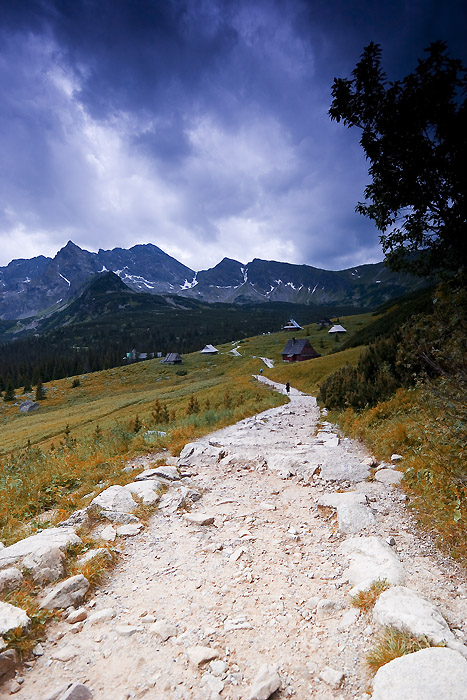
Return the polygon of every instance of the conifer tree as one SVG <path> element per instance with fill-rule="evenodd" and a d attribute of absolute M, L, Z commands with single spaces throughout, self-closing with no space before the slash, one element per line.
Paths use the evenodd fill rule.
<path fill-rule="evenodd" d="M 46 397 L 45 391 L 42 383 L 41 379 L 38 379 L 36 386 L 35 393 L 35 400 L 37 401 L 44 400 Z"/>
<path fill-rule="evenodd" d="M 3 401 L 6 402 L 13 401 L 15 398 L 14 390 L 12 384 L 8 383 L 3 397 Z"/>

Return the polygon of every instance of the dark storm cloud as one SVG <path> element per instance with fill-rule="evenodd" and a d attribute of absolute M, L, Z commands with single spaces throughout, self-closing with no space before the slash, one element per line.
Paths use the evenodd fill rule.
<path fill-rule="evenodd" d="M 381 258 L 377 233 L 372 225 L 353 211 L 368 178 L 357 135 L 328 120 L 332 78 L 349 74 L 368 41 L 380 42 L 389 78 L 397 78 L 411 70 L 430 41 L 447 37 L 453 53 L 462 57 L 461 3 L 440 4 L 433 0 L 391 3 L 301 0 L 4 0 L 0 7 L 0 153 L 3 167 L 0 177 L 0 233 L 4 264 L 12 257 L 54 252 L 69 239 L 91 249 L 151 241 L 195 268 L 214 264 L 225 255 L 245 261 L 255 256 L 302 262 L 334 269 Z"/>

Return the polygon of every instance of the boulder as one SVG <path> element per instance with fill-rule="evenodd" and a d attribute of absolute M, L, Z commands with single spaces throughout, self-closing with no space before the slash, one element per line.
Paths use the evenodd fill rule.
<path fill-rule="evenodd" d="M 89 581 L 81 574 L 79 574 L 59 583 L 45 596 L 40 605 L 41 609 L 56 609 L 65 608 L 78 605 L 82 602 L 89 588 Z"/>
<path fill-rule="evenodd" d="M 339 461 L 337 457 L 333 460 L 325 461 L 321 467 L 321 478 L 327 481 L 343 481 L 358 482 L 363 481 L 370 475 L 370 469 L 368 465 L 357 462 L 349 462 Z"/>
<path fill-rule="evenodd" d="M 140 533 L 144 526 L 140 523 L 137 524 L 133 524 L 123 525 L 117 527 L 116 532 L 117 536 L 121 537 L 125 537 L 134 536 Z"/>
<path fill-rule="evenodd" d="M 344 504 L 366 504 L 367 499 L 365 494 L 352 491 L 346 492 L 326 493 L 319 497 L 317 501 L 318 506 L 338 508 L 340 506 Z"/>
<path fill-rule="evenodd" d="M 152 624 L 149 629 L 161 639 L 161 641 L 165 641 L 171 637 L 176 635 L 177 631 L 175 625 L 163 619 L 160 619 Z"/>
<path fill-rule="evenodd" d="M 160 500 L 160 496 L 158 493 L 161 483 L 160 481 L 153 479 L 149 479 L 144 481 L 138 481 L 127 484 L 124 488 L 128 490 L 133 495 L 135 495 L 142 500 L 143 504 L 152 504 L 156 503 Z"/>
<path fill-rule="evenodd" d="M 23 576 L 21 572 L 16 567 L 10 567 L 0 572 L 0 594 L 13 590 L 20 588 L 23 582 Z"/>
<path fill-rule="evenodd" d="M 356 533 L 366 528 L 374 526 L 376 522 L 374 515 L 368 507 L 362 504 L 356 503 L 344 503 L 337 506 L 338 528 L 341 533 Z"/>
<path fill-rule="evenodd" d="M 436 644 L 445 643 L 459 651 L 462 646 L 456 639 L 443 617 L 433 603 L 426 598 L 407 588 L 400 586 L 396 586 L 385 591 L 380 595 L 373 609 L 373 617 L 380 625 L 406 629 L 416 636 L 425 636 Z M 467 654 L 466 647 L 463 655 Z"/>
<path fill-rule="evenodd" d="M 113 542 L 116 538 L 117 534 L 115 529 L 114 529 L 112 525 L 108 525 L 108 526 L 102 529 L 99 536 L 103 540 L 107 542 Z"/>
<path fill-rule="evenodd" d="M 249 700 L 267 700 L 275 691 L 279 689 L 281 682 L 276 666 L 265 664 L 261 666 L 261 667 L 253 682 L 249 692 Z"/>
<path fill-rule="evenodd" d="M 82 544 L 81 540 L 76 534 L 74 528 L 70 527 L 57 527 L 44 530 L 34 535 L 19 541 L 12 545 L 4 548 L 0 550 L 0 569 L 4 569 L 21 560 L 28 555 L 34 553 L 40 548 L 44 547 L 66 549 L 68 545 L 75 544 Z"/>
<path fill-rule="evenodd" d="M 9 631 L 18 628 L 27 628 L 31 621 L 25 611 L 20 608 L 4 602 L 0 602 L 0 635 L 4 635 Z"/>
<path fill-rule="evenodd" d="M 18 663 L 18 656 L 15 650 L 9 649 L 0 654 L 0 682 L 14 674 L 15 668 Z"/>
<path fill-rule="evenodd" d="M 92 500 L 91 505 L 97 506 L 104 510 L 121 512 L 122 513 L 132 513 L 137 506 L 130 492 L 121 486 L 116 485 L 108 488 Z"/>
<path fill-rule="evenodd" d="M 107 510 L 103 510 L 99 512 L 104 518 L 115 524 L 125 525 L 137 523 L 140 521 L 136 516 L 131 513 Z"/>
<path fill-rule="evenodd" d="M 92 625 L 107 622 L 115 618 L 116 614 L 115 610 L 111 608 L 104 608 L 91 614 L 87 619 L 87 625 Z"/>
<path fill-rule="evenodd" d="M 369 537 L 359 537 L 347 539 L 339 546 L 338 551 L 349 559 L 350 564 L 347 573 L 348 579 L 354 588 L 351 591 L 352 596 L 360 590 L 367 590 L 374 581 L 385 579 L 391 584 L 397 586 L 404 582 L 404 571 L 400 560 L 388 544 L 378 537 L 371 536 Z"/>
<path fill-rule="evenodd" d="M 179 467 L 189 467 L 201 465 L 212 465 L 216 464 L 223 454 L 222 448 L 211 445 L 207 443 L 197 442 L 192 443 L 188 443 L 181 452 L 177 465 Z"/>
<path fill-rule="evenodd" d="M 202 513 L 185 513 L 184 518 L 188 523 L 197 525 L 204 526 L 210 525 L 214 523 L 214 517 L 208 514 Z"/>
<path fill-rule="evenodd" d="M 164 481 L 155 478 L 155 473 L 157 468 L 152 468 L 146 470 L 135 476 L 135 482 L 146 481 L 154 482 L 154 483 L 158 482 L 158 487 L 164 485 Z"/>
<path fill-rule="evenodd" d="M 395 659 L 381 667 L 374 678 L 372 700 L 418 700 L 451 700 L 465 697 L 467 682 L 467 662 L 458 652 L 445 648 L 427 648 Z"/>
<path fill-rule="evenodd" d="M 66 690 L 64 694 L 60 696 L 58 700 L 90 700 L 93 696 L 91 690 L 84 685 L 80 683 L 74 683 Z"/>
<path fill-rule="evenodd" d="M 377 471 L 375 475 L 375 479 L 380 482 L 389 485 L 397 484 L 401 481 L 403 474 L 402 472 L 392 469 L 384 468 Z"/>
<path fill-rule="evenodd" d="M 30 570 L 34 581 L 39 584 L 46 584 L 57 580 L 65 573 L 65 553 L 58 547 L 52 547 L 44 546 L 38 548 L 35 552 L 31 553 L 23 559 L 23 566 Z"/>

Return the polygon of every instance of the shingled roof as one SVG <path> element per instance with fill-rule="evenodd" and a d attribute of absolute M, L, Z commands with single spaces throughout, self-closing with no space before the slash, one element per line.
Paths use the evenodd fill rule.
<path fill-rule="evenodd" d="M 293 338 L 293 339 L 288 340 L 286 345 L 282 352 L 282 356 L 292 356 L 297 355 L 313 357 L 320 357 L 319 353 L 316 352 L 307 339 L 297 339 Z"/>

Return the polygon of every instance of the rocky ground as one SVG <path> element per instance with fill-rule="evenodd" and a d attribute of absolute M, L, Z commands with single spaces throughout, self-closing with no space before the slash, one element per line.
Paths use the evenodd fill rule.
<path fill-rule="evenodd" d="M 225 700 L 274 698 L 364 700 L 372 691 L 374 700 L 466 698 L 467 590 L 461 569 L 434 549 L 428 537 L 418 532 L 406 508 L 406 498 L 397 484 L 400 474 L 392 465 L 378 465 L 362 446 L 338 435 L 319 413 L 315 399 L 291 389 L 290 402 L 210 435 L 184 448 L 176 470 L 166 472 L 170 486 L 148 526 L 134 536 L 125 538 L 122 557 L 106 584 L 69 611 L 72 616 L 49 627 L 47 641 L 37 649 L 35 659 L 3 685 L 0 695 L 30 700 L 100 700 L 136 698 L 178 700 Z M 364 660 L 382 625 L 390 623 L 424 633 L 447 647 L 413 653 L 409 663 L 380 671 L 374 685 Z M 364 614 L 351 605 L 349 593 L 385 577 L 393 586 L 381 596 L 373 612 Z M 147 459 L 134 464 L 141 485 L 158 478 Z M 131 524 L 106 526 L 104 536 L 113 539 L 119 527 L 131 528 Z M 126 536 L 122 530 L 116 544 Z"/>

